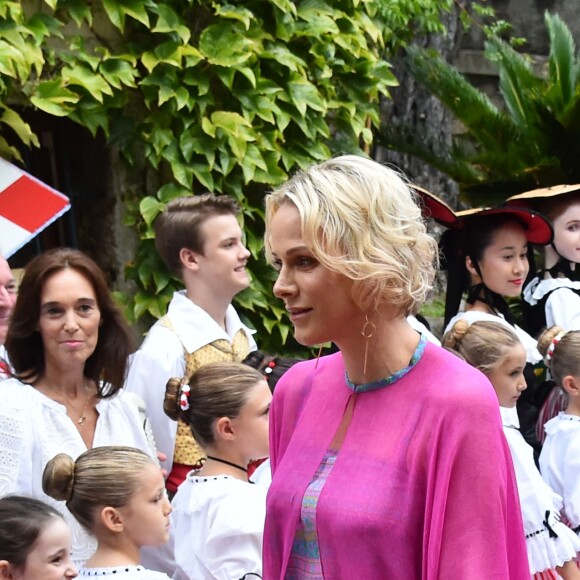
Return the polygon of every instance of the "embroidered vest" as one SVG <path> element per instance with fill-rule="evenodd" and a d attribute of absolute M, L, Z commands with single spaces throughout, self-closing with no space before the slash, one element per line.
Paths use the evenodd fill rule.
<path fill-rule="evenodd" d="M 214 362 L 242 362 L 249 353 L 249 341 L 244 329 L 239 329 L 234 336 L 232 343 L 225 339 L 218 339 L 189 354 L 184 346 L 185 367 L 185 374 L 181 381 L 187 382 L 192 374 L 203 365 Z M 195 440 L 188 425 L 180 419 L 178 424 L 174 450 L 174 463 L 192 466 L 196 465 L 206 456 Z M 161 320 L 161 324 L 170 330 L 175 331 L 168 317 L 164 316 Z"/>

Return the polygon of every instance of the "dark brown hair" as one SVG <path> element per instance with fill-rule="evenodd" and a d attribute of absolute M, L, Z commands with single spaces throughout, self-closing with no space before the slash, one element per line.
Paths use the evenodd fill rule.
<path fill-rule="evenodd" d="M 181 277 L 182 265 L 180 258 L 180 252 L 184 247 L 202 255 L 204 242 L 201 233 L 201 225 L 209 218 L 220 215 L 240 215 L 240 207 L 235 199 L 224 195 L 218 196 L 207 193 L 202 195 L 182 197 L 171 200 L 163 211 L 156 219 L 154 223 L 156 248 L 171 273 L 177 277 Z"/>
<path fill-rule="evenodd" d="M 98 342 L 94 351 L 85 364 L 84 375 L 98 384 L 100 397 L 110 397 L 117 393 L 124 383 L 128 357 L 133 349 L 133 341 L 130 329 L 118 308 L 113 301 L 104 273 L 94 261 L 81 251 L 69 248 L 58 248 L 39 255 L 28 264 L 21 282 L 17 300 L 13 311 L 5 345 L 9 358 L 18 378 L 24 381 L 34 380 L 45 372 L 45 354 L 41 335 L 38 329 L 42 291 L 48 279 L 53 275 L 67 268 L 73 269 L 89 281 L 95 293 L 101 317 Z"/>
<path fill-rule="evenodd" d="M 167 416 L 174 420 L 180 419 L 190 426 L 195 439 L 202 447 L 213 444 L 215 440 L 213 426 L 216 420 L 223 417 L 234 418 L 238 416 L 242 408 L 247 401 L 249 394 L 259 381 L 265 380 L 262 374 L 255 369 L 242 363 L 232 362 L 217 362 L 203 365 L 192 375 L 189 382 L 190 392 L 187 398 L 189 407 L 186 411 L 179 406 L 182 394 L 181 381 L 175 378 L 168 380 L 164 402 L 164 410 Z"/>
<path fill-rule="evenodd" d="M 12 495 L 0 498 L 0 560 L 5 560 L 17 568 L 23 567 L 34 544 L 47 525 L 55 519 L 64 517 L 55 508 L 39 500 L 23 496 Z"/>

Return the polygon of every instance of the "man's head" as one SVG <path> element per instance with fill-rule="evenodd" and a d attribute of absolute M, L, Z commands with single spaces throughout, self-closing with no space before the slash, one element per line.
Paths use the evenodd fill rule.
<path fill-rule="evenodd" d="M 4 257 L 0 256 L 0 345 L 4 344 L 9 324 L 11 314 L 16 301 L 17 293 L 17 285 L 8 263 Z"/>
<path fill-rule="evenodd" d="M 156 248 L 172 274 L 178 277 L 182 277 L 183 265 L 181 255 L 182 249 L 187 249 L 200 254 L 204 253 L 205 236 L 202 225 L 209 219 L 218 216 L 239 216 L 240 208 L 235 199 L 224 195 L 218 196 L 209 193 L 203 195 L 180 197 L 169 202 L 164 210 L 157 218 L 154 224 Z"/>

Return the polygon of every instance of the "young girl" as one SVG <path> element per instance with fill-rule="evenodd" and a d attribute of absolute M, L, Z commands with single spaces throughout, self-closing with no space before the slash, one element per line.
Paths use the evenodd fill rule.
<path fill-rule="evenodd" d="M 179 417 L 191 427 L 194 437 L 208 457 L 201 469 L 190 472 L 173 499 L 172 534 L 177 571 L 173 577 L 179 580 L 230 579 L 262 574 L 262 541 L 265 515 L 266 487 L 248 482 L 247 467 L 250 460 L 268 456 L 268 425 L 271 393 L 267 383 L 259 371 L 241 363 L 223 362 L 204 365 L 193 374 L 188 384 L 182 385 L 178 379 L 171 379 L 167 385 L 164 408 L 168 416 L 176 421 Z"/>
<path fill-rule="evenodd" d="M 567 402 L 566 410 L 560 413 L 545 424 L 546 437 L 540 457 L 540 467 L 543 477 L 555 491 L 563 497 L 563 514 L 575 532 L 580 534 L 580 331 L 571 331 L 564 333 L 560 327 L 555 326 L 543 332 L 538 341 L 539 349 L 543 352 L 555 383 L 564 391 Z"/>
<path fill-rule="evenodd" d="M 580 270 L 577 266 L 580 262 L 580 185 L 561 185 L 529 191 L 509 198 L 506 203 L 511 206 L 530 207 L 546 215 L 554 227 L 554 241 L 544 248 L 544 264 L 525 288 L 523 294 L 523 313 L 527 331 L 535 337 L 546 327 L 558 325 L 564 330 L 580 330 Z M 536 426 L 536 435 L 539 441 L 543 443 L 545 436 L 544 425 L 564 408 L 566 404 L 563 391 L 559 389 L 545 390 L 543 396 L 545 400 L 542 405 Z"/>
<path fill-rule="evenodd" d="M 580 262 L 580 185 L 560 185 L 526 192 L 512 197 L 507 200 L 508 205 L 531 207 L 543 213 L 552 223 L 554 230 L 554 241 L 544 249 L 544 266 L 524 289 L 524 300 L 529 306 L 526 318 L 529 332 L 535 336 L 546 326 L 560 325 L 564 330 L 580 330 L 580 270 L 577 266 Z"/>
<path fill-rule="evenodd" d="M 66 454 L 59 454 L 47 463 L 43 473 L 42 486 L 45 493 L 56 500 L 65 501 L 68 509 L 79 523 L 96 537 L 98 544 L 96 552 L 79 571 L 80 577 L 107 577 L 149 580 L 168 580 L 167 574 L 146 570 L 139 563 L 141 546 L 161 546 L 169 540 L 169 516 L 171 508 L 165 492 L 164 480 L 159 466 L 145 453 L 135 448 L 116 446 L 104 446 L 89 450 L 79 456 L 76 461 Z"/>
<path fill-rule="evenodd" d="M 78 573 L 70 557 L 71 545 L 71 532 L 61 514 L 54 508 L 39 500 L 23 496 L 12 495 L 0 499 L 0 578 L 5 579 L 32 580 L 66 580 L 77 577 Z"/>
<path fill-rule="evenodd" d="M 522 512 L 530 570 L 535 578 L 558 578 L 556 573 L 566 580 L 580 579 L 580 572 L 574 560 L 580 550 L 580 539 L 569 528 L 559 521 L 559 512 L 562 506 L 562 499 L 543 480 L 534 462 L 532 449 L 524 440 L 518 429 L 519 423 L 515 407 L 521 393 L 527 388 L 523 373 L 526 362 L 525 349 L 514 332 L 503 324 L 495 322 L 477 321 L 470 325 L 465 321 L 457 321 L 443 338 L 443 346 L 454 350 L 470 364 L 484 373 L 490 381 L 498 398 L 503 426 L 514 464 Z"/>
<path fill-rule="evenodd" d="M 522 432 L 527 442 L 534 446 L 537 454 L 541 448 L 534 433 L 539 409 L 535 403 L 536 381 L 532 367 L 543 360 L 537 348 L 537 340 L 516 324 L 511 314 L 506 298 L 519 298 L 529 270 L 528 243 L 541 245 L 549 243 L 552 238 L 552 229 L 549 223 L 540 215 L 525 209 L 501 207 L 503 208 L 466 210 L 457 213 L 462 225 L 460 230 L 447 230 L 442 238 L 443 252 L 447 262 L 448 279 L 445 316 L 446 332 L 459 320 L 465 320 L 470 323 L 481 320 L 503 323 L 509 328 L 513 329 L 526 350 L 527 360 L 526 379 L 529 389 L 518 403 L 518 413 Z M 467 294 L 465 310 L 458 313 L 461 297 L 466 290 Z"/>
<path fill-rule="evenodd" d="M 474 209 L 457 212 L 461 225 L 460 229 L 451 229 L 446 231 L 443 249 L 448 268 L 448 281 L 445 316 L 446 332 L 450 329 L 457 320 L 464 319 L 470 322 L 485 320 L 507 323 L 511 326 L 526 349 L 528 362 L 535 365 L 542 358 L 537 349 L 536 341 L 514 322 L 505 298 L 519 298 L 529 270 L 528 255 L 528 244 L 544 245 L 550 243 L 552 236 L 552 229 L 549 223 L 540 215 L 525 209 L 500 207 L 491 209 Z M 465 309 L 458 313 L 463 292 L 467 292 Z"/>

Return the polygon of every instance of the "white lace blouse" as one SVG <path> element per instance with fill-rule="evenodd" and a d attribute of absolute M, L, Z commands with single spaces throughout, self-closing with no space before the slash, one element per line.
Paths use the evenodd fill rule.
<path fill-rule="evenodd" d="M 177 568 L 173 576 L 174 580 L 231 580 L 240 578 L 246 573 L 262 574 L 262 546 L 267 488 L 259 484 L 253 485 L 228 476 L 196 476 L 197 471 L 192 471 L 180 486 L 172 502 L 173 508 L 171 534 Z"/>
<path fill-rule="evenodd" d="M 546 423 L 544 427 L 546 433 L 546 437 L 539 459 L 542 476 L 554 491 L 563 497 L 564 511 L 573 528 L 580 528 L 580 417 L 561 412 L 557 416 Z"/>
<path fill-rule="evenodd" d="M 580 538 L 569 528 L 559 521 L 562 499 L 543 479 L 534 462 L 532 447 L 526 443 L 519 429 L 519 422 L 516 409 L 500 407 L 503 427 L 513 460 L 521 506 L 529 562 L 532 575 L 542 571 L 553 569 L 575 558 L 580 550 Z"/>
<path fill-rule="evenodd" d="M 63 502 L 57 502 L 42 492 L 42 475 L 46 463 L 59 453 L 66 453 L 75 459 L 87 448 L 72 420 L 67 416 L 65 406 L 52 400 L 33 387 L 12 378 L 0 382 L 0 497 L 13 493 L 27 495 L 43 500 L 57 508 L 64 516 L 72 531 L 72 559 L 80 567 L 93 553 L 96 548 L 96 542 L 69 513 Z M 143 428 L 138 409 L 133 400 L 121 391 L 114 398 L 100 400 L 97 405 L 98 417 L 93 443 L 94 447 L 109 445 L 121 445 L 137 447 L 152 455 Z"/>

